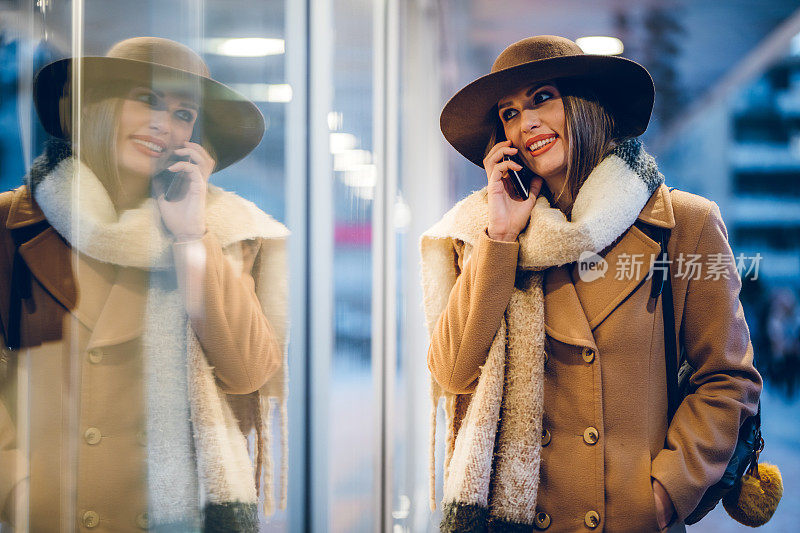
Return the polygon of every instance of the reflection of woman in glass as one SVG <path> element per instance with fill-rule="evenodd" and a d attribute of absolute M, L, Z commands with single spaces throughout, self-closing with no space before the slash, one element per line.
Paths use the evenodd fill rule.
<path fill-rule="evenodd" d="M 243 158 L 258 144 L 264 132 L 264 119 L 253 103 L 211 78 L 201 58 L 183 45 L 165 39 L 139 38 L 118 42 L 104 58 L 84 58 L 81 67 L 84 88 L 80 116 L 71 118 L 70 70 L 77 64 L 67 59 L 46 66 L 38 75 L 33 90 L 40 117 L 48 132 L 64 140 L 51 142 L 32 167 L 26 186 L 1 195 L 2 252 L 0 280 L 3 330 L 8 347 L 0 379 L 0 504 L 5 518 L 41 532 L 80 527 L 114 532 L 166 527 L 197 531 L 203 519 L 210 530 L 255 531 L 260 484 L 268 507 L 272 506 L 271 469 L 267 453 L 269 396 L 283 397 L 285 379 L 284 350 L 286 305 L 285 228 L 249 202 L 207 184 L 210 174 Z M 256 467 L 251 463 L 246 436 L 255 427 Z"/>
<path fill-rule="evenodd" d="M 622 58 L 584 55 L 576 43 L 560 37 L 540 36 L 514 43 L 497 58 L 490 74 L 467 85 L 448 102 L 441 115 L 442 132 L 460 154 L 485 169 L 489 186 L 460 202 L 422 237 L 426 313 L 431 337 L 428 359 L 436 396 L 445 395 L 449 421 L 444 487 L 444 531 L 465 531 L 487 525 L 571 531 L 600 528 L 609 531 L 651 531 L 681 524 L 709 486 L 720 478 L 732 453 L 741 420 L 755 413 L 761 386 L 738 296 L 740 285 L 718 206 L 702 197 L 666 188 L 653 160 L 636 139 L 647 127 L 655 94 L 650 76 L 640 65 Z M 689 362 L 697 369 L 691 381 L 696 390 L 684 399 L 668 428 L 664 335 L 660 302 L 651 293 L 650 267 L 660 250 L 658 235 L 669 228 L 676 318 Z M 680 257 L 698 253 L 705 262 L 723 258 L 723 276 L 682 276 Z M 529 200 L 517 193 L 508 171 L 532 170 Z"/>

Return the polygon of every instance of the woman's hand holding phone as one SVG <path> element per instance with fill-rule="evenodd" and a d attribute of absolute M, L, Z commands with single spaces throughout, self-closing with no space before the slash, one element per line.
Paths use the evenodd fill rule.
<path fill-rule="evenodd" d="M 515 156 L 518 151 L 508 140 L 496 144 L 487 155 L 483 162 L 487 174 L 488 182 L 487 188 L 489 209 L 489 217 L 488 234 L 491 239 L 505 241 L 514 241 L 529 222 L 531 212 L 542 185 L 542 178 L 537 176 L 532 179 L 529 189 L 529 198 L 524 200 L 517 196 L 514 185 L 508 180 L 508 169 L 521 170 L 522 166 L 512 160 L 504 160 L 504 156 Z"/>
<path fill-rule="evenodd" d="M 186 180 L 180 187 L 187 189 L 181 197 L 171 201 L 166 198 L 167 188 L 176 180 L 154 180 L 153 187 L 163 222 L 165 226 L 178 241 L 190 240 L 202 237 L 206 232 L 205 217 L 205 209 L 207 186 L 208 179 L 215 165 L 215 161 L 201 145 L 187 140 L 183 148 L 174 149 L 173 155 L 189 159 L 176 162 L 167 167 L 168 171 L 181 174 L 179 179 Z"/>

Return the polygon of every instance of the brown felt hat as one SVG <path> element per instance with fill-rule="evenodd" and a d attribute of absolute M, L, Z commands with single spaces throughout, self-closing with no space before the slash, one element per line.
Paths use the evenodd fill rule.
<path fill-rule="evenodd" d="M 254 103 L 231 88 L 211 78 L 207 65 L 198 54 L 189 48 L 172 40 L 153 37 L 138 37 L 121 41 L 113 46 L 106 55 L 101 57 L 91 56 L 81 58 L 83 90 L 99 87 L 134 87 L 138 85 L 189 93 L 197 97 L 200 107 L 194 131 L 201 132 L 199 142 L 212 152 L 216 160 L 215 172 L 230 165 L 243 158 L 257 146 L 265 131 L 264 117 Z M 56 137 L 68 138 L 65 128 L 69 120 L 70 98 L 70 84 L 74 62 L 73 58 L 65 58 L 46 65 L 36 75 L 33 86 L 34 102 L 41 122 L 48 133 Z"/>
<path fill-rule="evenodd" d="M 475 80 L 456 93 L 443 108 L 440 118 L 440 127 L 447 141 L 467 159 L 482 167 L 487 144 L 499 120 L 496 107 L 499 99 L 522 86 L 542 81 L 568 78 L 583 81 L 596 93 L 615 120 L 618 136 L 639 136 L 645 131 L 653 108 L 655 90 L 651 76 L 644 67 L 633 61 L 621 57 L 585 54 L 575 42 L 559 36 L 544 35 L 526 38 L 507 47 L 495 60 L 490 73 Z"/>

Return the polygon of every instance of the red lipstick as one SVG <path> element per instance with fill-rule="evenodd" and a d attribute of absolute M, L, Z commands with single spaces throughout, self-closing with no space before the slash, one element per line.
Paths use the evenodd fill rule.
<path fill-rule="evenodd" d="M 552 133 L 550 134 L 541 134 L 530 138 L 526 141 L 525 145 L 533 157 L 543 154 L 553 147 L 558 138 L 557 134 Z M 545 141 L 550 139 L 550 141 L 540 146 L 534 150 L 531 150 L 531 146 L 541 141 Z"/>

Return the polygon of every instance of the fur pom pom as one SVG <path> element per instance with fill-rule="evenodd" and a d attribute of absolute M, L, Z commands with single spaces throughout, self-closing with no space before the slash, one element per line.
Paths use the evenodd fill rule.
<path fill-rule="evenodd" d="M 781 475 L 777 466 L 765 463 L 758 463 L 758 477 L 745 474 L 742 479 L 723 499 L 723 506 L 730 516 L 737 521 L 749 527 L 760 527 L 770 520 L 776 509 L 783 493 L 783 487 Z"/>

